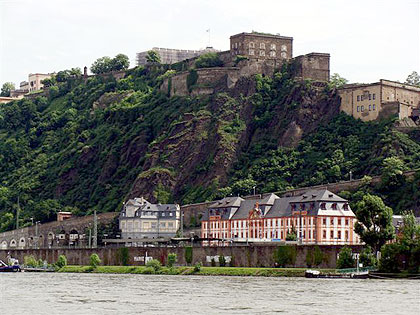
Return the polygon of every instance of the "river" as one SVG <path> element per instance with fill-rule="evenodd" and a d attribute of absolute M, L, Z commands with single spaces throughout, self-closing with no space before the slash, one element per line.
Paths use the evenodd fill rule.
<path fill-rule="evenodd" d="M 413 280 L 368 280 L 284 278 L 179 276 L 91 274 L 39 273 L 18 273 L 8 274 L 2 273 L 0 277 L 0 314 L 73 314 L 170 314 L 271 314 L 275 313 L 294 314 L 420 314 L 420 282 Z"/>

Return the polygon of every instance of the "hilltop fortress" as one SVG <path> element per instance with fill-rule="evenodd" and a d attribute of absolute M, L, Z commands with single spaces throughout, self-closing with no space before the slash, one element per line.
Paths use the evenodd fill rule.
<path fill-rule="evenodd" d="M 311 53 L 293 58 L 293 38 L 284 36 L 253 32 L 251 33 L 242 33 L 234 35 L 230 37 L 230 50 L 217 53 L 223 63 L 223 67 L 202 68 L 190 70 L 196 61 L 197 57 L 183 61 L 185 70 L 177 73 L 172 77 L 165 79 L 161 87 L 162 92 L 168 92 L 171 96 L 176 95 L 202 95 L 214 93 L 215 86 L 229 88 L 233 88 L 238 80 L 242 77 L 251 76 L 255 74 L 271 75 L 286 61 L 294 60 L 297 76 L 303 79 L 310 79 L 321 82 L 328 82 L 330 73 L 330 55 L 327 53 Z"/>
<path fill-rule="evenodd" d="M 223 63 L 222 67 L 202 68 L 194 69 L 194 65 L 199 55 L 181 62 L 177 65 L 182 65 L 178 72 L 171 77 L 166 78 L 161 86 L 161 91 L 167 93 L 171 96 L 201 95 L 212 94 L 216 88 L 229 89 L 235 87 L 238 80 L 243 77 L 249 77 L 256 74 L 271 75 L 286 62 L 292 62 L 296 77 L 302 79 L 309 79 L 322 86 L 330 79 L 330 54 L 313 52 L 293 58 L 293 38 L 284 36 L 253 32 L 236 34 L 230 37 L 230 50 L 217 53 Z M 341 98 L 340 110 L 358 119 L 369 121 L 395 116 L 408 127 L 416 127 L 420 122 L 420 88 L 415 86 L 387 80 L 381 80 L 377 83 L 363 84 L 348 84 L 337 90 Z"/>

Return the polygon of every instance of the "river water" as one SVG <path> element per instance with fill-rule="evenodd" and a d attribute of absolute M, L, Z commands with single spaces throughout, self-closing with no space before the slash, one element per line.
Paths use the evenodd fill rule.
<path fill-rule="evenodd" d="M 8 274 L 2 273 L 0 277 L 0 314 L 102 314 L 221 314 L 270 314 L 274 313 L 297 314 L 420 314 L 420 281 L 412 280 L 369 280 L 285 278 L 180 276 L 83 274 L 46 273 L 18 273 Z"/>

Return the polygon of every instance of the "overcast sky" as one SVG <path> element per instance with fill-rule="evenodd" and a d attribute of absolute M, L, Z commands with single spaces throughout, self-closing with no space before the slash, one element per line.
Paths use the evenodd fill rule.
<path fill-rule="evenodd" d="M 293 56 L 313 52 L 326 52 L 331 54 L 331 73 L 337 73 L 353 82 L 374 82 L 381 78 L 403 81 L 411 71 L 420 72 L 420 13 L 419 0 L 354 0 L 350 1 L 328 0 L 139 0 L 0 0 L 0 84 L 10 80 L 18 86 L 20 81 L 27 80 L 28 73 L 47 73 L 77 67 L 90 66 L 95 59 L 104 56 L 114 56 L 120 52 L 128 55 L 134 67 L 135 53 L 156 47 L 186 49 L 199 49 L 208 46 L 208 34 L 205 30 L 210 29 L 211 44 L 215 49 L 229 50 L 229 36 L 241 32 L 258 31 L 294 37 Z"/>

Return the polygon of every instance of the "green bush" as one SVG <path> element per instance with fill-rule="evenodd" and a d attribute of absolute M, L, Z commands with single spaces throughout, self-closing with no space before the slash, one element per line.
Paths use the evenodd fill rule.
<path fill-rule="evenodd" d="M 223 254 L 219 256 L 219 266 L 221 267 L 225 267 L 226 265 L 226 260 Z"/>
<path fill-rule="evenodd" d="M 223 66 L 223 62 L 220 58 L 218 54 L 213 52 L 210 52 L 199 56 L 195 62 L 195 67 L 198 68 L 222 67 Z"/>
<path fill-rule="evenodd" d="M 194 267 L 194 271 L 195 273 L 200 272 L 202 266 L 203 265 L 199 262 L 195 264 Z"/>
<path fill-rule="evenodd" d="M 187 264 L 191 264 L 193 259 L 193 248 L 191 246 L 187 246 L 186 248 L 185 246 L 185 260 Z"/>
<path fill-rule="evenodd" d="M 381 257 L 379 261 L 379 270 L 382 272 L 386 272 L 395 273 L 400 271 L 399 266 L 399 259 L 398 259 L 401 250 L 399 245 L 395 243 L 391 243 L 393 244 L 388 244 L 384 245 L 381 249 Z"/>
<path fill-rule="evenodd" d="M 197 83 L 198 77 L 197 71 L 195 69 L 191 69 L 189 72 L 189 74 L 187 76 L 187 87 L 189 92 L 191 92 L 194 85 Z"/>
<path fill-rule="evenodd" d="M 151 260 L 146 263 L 147 268 L 148 267 L 149 267 L 153 268 L 155 273 L 158 272 L 161 268 L 162 267 L 160 261 L 156 259 L 153 259 Z"/>
<path fill-rule="evenodd" d="M 171 268 L 175 264 L 177 259 L 177 255 L 174 253 L 169 253 L 167 259 L 167 266 Z"/>
<path fill-rule="evenodd" d="M 338 269 L 353 268 L 355 267 L 355 260 L 354 262 L 352 251 L 350 247 L 345 246 L 343 247 L 342 247 L 339 253 L 339 257 L 337 261 L 337 267 Z"/>
<path fill-rule="evenodd" d="M 359 262 L 363 264 L 363 267 L 374 266 L 378 265 L 377 264 L 377 261 L 374 253 L 372 253 L 372 250 L 370 246 L 367 246 L 367 247 L 363 249 L 361 253 L 360 252 Z"/>
<path fill-rule="evenodd" d="M 214 258 L 212 258 L 211 261 L 211 266 L 214 267 L 216 266 L 216 262 Z"/>
<path fill-rule="evenodd" d="M 24 256 L 24 265 L 28 267 L 38 267 L 39 265 L 38 266 L 38 261 L 35 259 L 33 255 L 29 255 L 31 256 Z"/>
<path fill-rule="evenodd" d="M 129 252 L 128 248 L 124 247 L 118 249 L 118 254 L 117 252 L 118 259 L 123 266 L 128 266 L 129 258 Z"/>
<path fill-rule="evenodd" d="M 101 260 L 99 256 L 97 255 L 99 254 L 93 253 L 90 257 L 90 266 L 94 268 L 96 268 L 101 262 Z"/>
<path fill-rule="evenodd" d="M 154 268 L 150 266 L 151 267 L 147 267 L 141 272 L 144 274 L 154 274 L 156 273 Z"/>
<path fill-rule="evenodd" d="M 311 268 L 314 264 L 314 250 L 312 248 L 308 248 L 306 255 L 306 263 L 307 267 Z"/>
<path fill-rule="evenodd" d="M 56 267 L 61 268 L 67 265 L 67 259 L 65 255 L 60 255 L 58 258 L 57 262 L 55 264 Z"/>
<path fill-rule="evenodd" d="M 296 261 L 297 252 L 295 246 L 290 246 L 286 245 L 284 246 L 278 246 L 276 250 L 274 252 L 274 260 L 279 267 L 284 267 L 288 264 L 294 265 Z"/>

